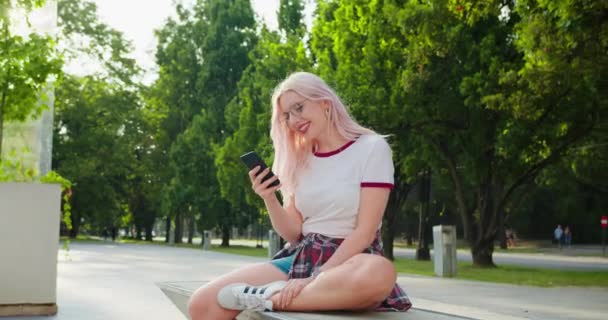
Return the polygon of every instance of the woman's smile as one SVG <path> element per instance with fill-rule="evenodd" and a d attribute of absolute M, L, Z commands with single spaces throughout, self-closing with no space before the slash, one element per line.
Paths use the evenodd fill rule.
<path fill-rule="evenodd" d="M 310 126 L 311 122 L 310 121 L 306 121 L 306 122 L 301 123 L 296 126 L 298 131 L 302 134 L 305 134 L 308 130 Z"/>

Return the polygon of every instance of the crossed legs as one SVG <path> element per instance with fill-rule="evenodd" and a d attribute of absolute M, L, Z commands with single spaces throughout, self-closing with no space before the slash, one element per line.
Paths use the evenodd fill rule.
<path fill-rule="evenodd" d="M 289 311 L 357 310 L 368 309 L 374 307 L 383 301 L 390 293 L 396 281 L 396 272 L 391 262 L 385 258 L 376 255 L 366 254 L 359 254 L 354 256 L 341 265 L 325 272 L 303 289 L 284 310 Z M 189 306 L 189 312 L 192 320 L 205 320 L 209 319 L 226 320 L 234 319 L 240 311 L 222 309 L 217 303 L 217 294 L 220 289 L 229 284 L 241 282 L 257 286 L 280 280 L 287 280 L 287 275 L 274 266 L 268 263 L 263 263 L 242 268 L 224 276 L 198 289 L 192 297 Z M 277 307 L 281 292 L 270 298 Z"/>

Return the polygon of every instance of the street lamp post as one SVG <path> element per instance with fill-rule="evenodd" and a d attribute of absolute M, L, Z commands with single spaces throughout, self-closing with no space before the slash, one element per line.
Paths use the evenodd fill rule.
<path fill-rule="evenodd" d="M 602 229 L 602 248 L 603 256 L 605 256 L 606 252 L 606 229 L 608 225 L 608 216 L 602 216 L 600 221 Z"/>

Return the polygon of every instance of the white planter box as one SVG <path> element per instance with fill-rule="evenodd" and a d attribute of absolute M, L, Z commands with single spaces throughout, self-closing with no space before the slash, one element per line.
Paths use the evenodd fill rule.
<path fill-rule="evenodd" d="M 57 313 L 56 298 L 57 260 L 59 241 L 60 209 L 61 186 L 54 184 L 26 183 L 0 183 L 0 316 L 17 315 L 36 315 L 53 314 Z"/>

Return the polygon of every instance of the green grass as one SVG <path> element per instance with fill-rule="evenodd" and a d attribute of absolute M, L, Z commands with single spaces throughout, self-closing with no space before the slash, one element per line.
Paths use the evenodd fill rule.
<path fill-rule="evenodd" d="M 244 246 L 237 246 L 223 247 L 214 245 L 211 247 L 211 251 L 234 254 L 257 257 L 268 257 L 268 248 L 259 248 Z"/>
<path fill-rule="evenodd" d="M 547 251 L 547 248 L 542 246 L 544 243 L 530 242 L 520 242 L 517 246 L 506 249 L 501 249 L 498 245 L 494 248 L 495 252 L 508 253 L 542 253 Z M 394 245 L 395 248 L 417 249 L 417 243 L 409 245 L 403 242 L 395 242 Z M 457 244 L 457 250 L 470 251 L 470 247 L 464 240 L 459 240 Z M 433 244 L 429 244 L 429 249 L 433 248 Z M 552 249 L 553 247 L 548 248 Z"/>
<path fill-rule="evenodd" d="M 482 268 L 473 266 L 471 263 L 459 262 L 457 266 L 457 274 L 456 279 L 482 281 L 499 283 L 545 287 L 564 286 L 597 286 L 608 287 L 608 272 L 590 272 L 568 271 L 523 267 L 506 265 L 502 265 L 495 268 Z M 433 276 L 434 274 L 432 261 L 421 261 L 410 259 L 396 259 L 395 264 L 396 268 L 399 273 L 405 273 L 429 276 Z"/>
<path fill-rule="evenodd" d="M 394 262 L 395 267 L 399 273 L 406 273 L 419 275 L 430 276 L 434 276 L 433 267 L 431 261 L 422 261 L 411 259 L 402 259 L 396 258 Z"/>
<path fill-rule="evenodd" d="M 64 241 L 68 240 L 71 242 L 99 242 L 103 240 L 96 239 L 88 236 L 83 235 L 79 235 L 74 239 L 72 239 L 68 237 L 64 236 L 60 237 L 60 241 Z"/>

